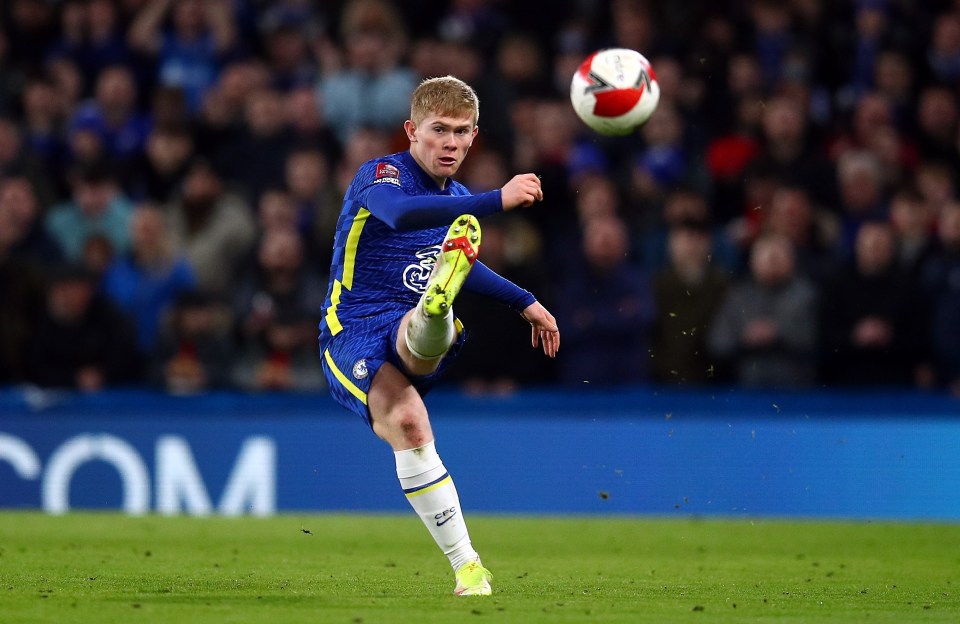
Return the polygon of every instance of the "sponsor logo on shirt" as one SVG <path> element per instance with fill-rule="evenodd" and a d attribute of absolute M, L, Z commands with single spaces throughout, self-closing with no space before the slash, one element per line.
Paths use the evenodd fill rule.
<path fill-rule="evenodd" d="M 400 186 L 400 173 L 397 167 L 385 162 L 377 163 L 374 184 L 384 183 L 388 183 Z"/>
<path fill-rule="evenodd" d="M 405 287 L 417 293 L 423 293 L 426 289 L 428 278 L 434 267 L 437 255 L 441 249 L 440 245 L 433 245 L 416 252 L 417 263 L 406 266 L 403 272 L 403 283 Z"/>

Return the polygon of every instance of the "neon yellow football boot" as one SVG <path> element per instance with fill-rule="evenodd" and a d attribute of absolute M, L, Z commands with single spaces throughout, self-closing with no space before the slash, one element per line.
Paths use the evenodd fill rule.
<path fill-rule="evenodd" d="M 492 573 L 481 565 L 478 561 L 472 561 L 462 566 L 456 573 L 457 585 L 453 594 L 460 596 L 482 596 L 491 595 L 492 591 L 490 581 L 493 577 Z"/>
<path fill-rule="evenodd" d="M 427 317 L 446 316 L 478 256 L 481 239 L 480 223 L 473 215 L 465 214 L 458 217 L 449 229 L 436 259 L 436 263 L 428 281 L 423 303 L 423 309 Z"/>

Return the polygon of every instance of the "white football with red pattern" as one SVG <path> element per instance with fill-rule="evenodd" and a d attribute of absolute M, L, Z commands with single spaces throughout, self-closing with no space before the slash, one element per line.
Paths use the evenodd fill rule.
<path fill-rule="evenodd" d="M 612 48 L 596 51 L 584 60 L 573 76 L 570 94 L 572 105 L 578 116 L 593 130 L 604 135 L 629 135 L 646 122 L 656 110 L 660 95 L 660 90 L 653 67 L 645 57 L 635 50 L 620 48 Z"/>

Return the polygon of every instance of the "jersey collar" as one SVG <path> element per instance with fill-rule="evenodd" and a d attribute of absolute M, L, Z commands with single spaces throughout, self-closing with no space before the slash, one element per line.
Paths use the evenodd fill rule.
<path fill-rule="evenodd" d="M 428 173 L 422 169 L 412 155 L 409 150 L 402 152 L 400 157 L 409 170 L 419 179 L 424 187 L 442 194 L 449 194 L 451 186 L 451 181 L 448 177 L 445 189 L 440 189 L 438 185 Z"/>

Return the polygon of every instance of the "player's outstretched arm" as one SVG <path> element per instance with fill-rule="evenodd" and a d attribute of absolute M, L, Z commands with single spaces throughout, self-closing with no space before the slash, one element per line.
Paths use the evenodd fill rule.
<path fill-rule="evenodd" d="M 543 200 L 543 193 L 540 178 L 533 173 L 516 175 L 501 188 L 501 195 L 503 210 L 508 211 L 518 207 L 530 207 L 534 202 Z"/>
<path fill-rule="evenodd" d="M 534 302 L 523 310 L 522 317 L 530 323 L 532 336 L 531 341 L 532 345 L 535 349 L 542 344 L 545 355 L 552 358 L 556 356 L 560 345 L 560 334 L 556 320 L 551 313 L 538 302 Z"/>

